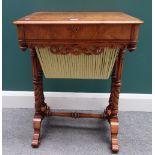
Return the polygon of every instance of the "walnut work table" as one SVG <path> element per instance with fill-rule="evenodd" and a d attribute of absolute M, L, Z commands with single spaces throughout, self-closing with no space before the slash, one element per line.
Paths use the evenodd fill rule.
<path fill-rule="evenodd" d="M 107 119 L 110 125 L 111 131 L 111 147 L 113 152 L 119 152 L 118 139 L 118 129 L 119 125 L 118 120 L 118 106 L 121 83 L 121 77 L 123 65 L 123 61 L 126 49 L 133 51 L 135 50 L 138 38 L 139 27 L 144 22 L 139 19 L 120 12 L 37 12 L 19 19 L 13 22 L 17 27 L 18 39 L 21 48 L 24 52 L 29 47 L 32 59 L 32 67 L 34 91 L 35 103 L 35 113 L 33 121 L 34 134 L 32 140 L 32 147 L 38 147 L 40 142 L 40 136 L 41 122 L 45 116 L 54 116 L 80 118 L 92 118 Z M 102 114 L 96 114 L 72 112 L 64 112 L 52 111 L 45 102 L 43 91 L 43 82 L 42 80 L 43 72 L 46 78 L 64 78 L 95 79 L 108 79 L 110 75 L 112 79 L 111 86 L 111 92 L 109 100 L 109 104 L 103 112 Z"/>

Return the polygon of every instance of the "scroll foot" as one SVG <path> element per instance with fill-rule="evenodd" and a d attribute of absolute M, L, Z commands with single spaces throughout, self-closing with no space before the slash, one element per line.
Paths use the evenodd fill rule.
<path fill-rule="evenodd" d="M 111 144 L 112 148 L 111 148 L 113 152 L 116 152 L 116 154 L 119 150 L 118 139 L 117 134 L 118 136 L 118 129 L 119 125 L 118 118 L 111 118 L 109 121 L 111 128 Z"/>
<path fill-rule="evenodd" d="M 41 126 L 42 116 L 40 115 L 35 115 L 33 121 L 34 134 L 33 135 L 32 142 L 31 146 L 35 148 L 39 146 L 40 142 L 40 130 Z"/>

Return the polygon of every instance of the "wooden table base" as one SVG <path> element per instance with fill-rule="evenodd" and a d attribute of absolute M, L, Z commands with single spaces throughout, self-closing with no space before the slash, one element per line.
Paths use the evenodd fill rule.
<path fill-rule="evenodd" d="M 41 123 L 44 117 L 51 116 L 67 117 L 78 118 L 92 118 L 107 119 L 110 125 L 111 131 L 111 148 L 113 152 L 118 152 L 119 150 L 117 134 L 118 136 L 118 116 L 117 118 L 118 110 L 118 106 L 119 96 L 121 84 L 121 77 L 123 61 L 124 56 L 125 52 L 125 49 L 121 49 L 119 53 L 118 57 L 115 62 L 114 68 L 113 69 L 111 87 L 111 92 L 109 100 L 109 104 L 103 113 L 101 114 L 80 113 L 76 112 L 58 112 L 50 111 L 50 109 L 44 101 L 43 86 L 43 77 L 42 79 L 43 74 L 41 66 L 37 57 L 35 49 L 30 49 L 30 50 L 32 58 L 32 63 L 33 69 L 32 67 L 33 79 L 34 90 L 35 100 L 35 115 L 33 120 L 33 124 L 34 132 L 32 142 L 32 147 L 38 147 L 40 142 L 40 135 Z"/>
<path fill-rule="evenodd" d="M 75 119 L 80 118 L 94 118 L 103 119 L 107 119 L 110 125 L 111 131 L 111 148 L 113 152 L 118 152 L 119 150 L 117 134 L 118 136 L 118 128 L 119 122 L 118 124 L 118 120 L 117 116 L 116 118 L 109 119 L 106 114 L 106 110 L 104 113 L 98 114 L 86 113 L 70 112 L 56 112 L 50 111 L 50 109 L 48 106 L 45 111 L 44 116 L 48 117 L 49 116 L 66 117 L 70 117 Z M 33 120 L 33 124 L 34 132 L 32 140 L 32 144 L 31 144 L 34 148 L 39 146 L 40 142 L 40 137 L 41 123 L 44 117 L 42 115 L 38 115 L 36 113 Z"/>

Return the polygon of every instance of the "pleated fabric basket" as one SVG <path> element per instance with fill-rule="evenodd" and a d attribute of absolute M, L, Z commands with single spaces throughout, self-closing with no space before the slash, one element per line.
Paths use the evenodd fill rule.
<path fill-rule="evenodd" d="M 52 52 L 50 47 L 43 48 L 37 47 L 36 48 L 37 55 L 41 65 L 43 71 L 46 78 L 61 78 L 80 79 L 108 79 L 110 75 L 120 48 L 112 48 L 108 47 L 102 48 L 100 54 L 95 54 L 91 55 L 81 54 L 77 55 L 69 54 L 55 54 Z"/>

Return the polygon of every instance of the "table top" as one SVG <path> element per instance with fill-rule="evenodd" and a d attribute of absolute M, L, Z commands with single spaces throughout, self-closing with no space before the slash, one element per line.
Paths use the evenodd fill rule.
<path fill-rule="evenodd" d="M 131 16 L 127 14 L 120 12 L 35 12 L 37 13 L 32 13 L 32 14 L 19 19 L 13 22 L 15 24 L 142 24 L 143 22 L 143 21 L 137 18 Z"/>

